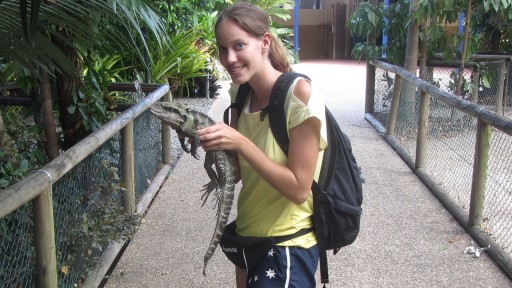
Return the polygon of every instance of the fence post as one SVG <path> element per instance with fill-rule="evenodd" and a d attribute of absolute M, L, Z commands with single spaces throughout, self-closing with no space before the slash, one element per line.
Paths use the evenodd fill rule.
<path fill-rule="evenodd" d="M 54 220 L 53 213 L 51 176 L 45 171 L 39 171 L 46 173 L 50 179 L 49 180 L 48 190 L 39 195 L 33 200 L 34 210 L 34 221 L 35 233 L 34 237 L 36 258 L 36 287 L 53 288 L 58 288 L 57 272 L 56 249 L 55 239 Z"/>
<path fill-rule="evenodd" d="M 473 171 L 473 175 L 468 223 L 469 227 L 474 226 L 481 226 L 483 222 L 483 212 L 484 208 L 486 179 L 487 175 L 490 145 L 491 127 L 483 121 L 482 121 L 478 115 L 477 120 L 477 129 L 474 160 Z"/>
<path fill-rule="evenodd" d="M 133 215 L 136 213 L 135 204 L 134 164 L 134 142 L 133 123 L 133 119 L 123 128 L 121 132 L 122 144 L 122 148 L 121 152 L 122 156 L 122 168 L 123 186 L 125 189 L 123 195 L 123 205 L 125 212 L 129 215 Z"/>
<path fill-rule="evenodd" d="M 420 96 L 420 111 L 418 122 L 418 132 L 417 139 L 416 152 L 415 167 L 416 169 L 425 167 L 425 159 L 427 138 L 428 128 L 428 121 L 430 101 L 430 96 L 428 93 L 421 91 Z"/>
<path fill-rule="evenodd" d="M 366 76 L 365 109 L 365 113 L 373 113 L 375 108 L 375 83 L 376 67 L 368 62 L 367 61 L 366 70 Z"/>
<path fill-rule="evenodd" d="M 161 122 L 162 128 L 161 128 L 162 133 L 161 138 L 162 136 L 162 163 L 165 164 L 171 164 L 171 151 L 172 147 L 171 136 L 171 127 L 168 125 Z M 164 102 L 172 101 L 172 96 L 170 91 L 169 90 L 161 99 L 161 101 Z"/>

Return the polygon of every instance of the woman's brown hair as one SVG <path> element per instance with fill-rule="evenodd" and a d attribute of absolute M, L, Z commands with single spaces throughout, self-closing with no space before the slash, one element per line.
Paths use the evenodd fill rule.
<path fill-rule="evenodd" d="M 215 33 L 217 33 L 217 26 L 223 21 L 227 19 L 237 24 L 244 31 L 256 37 L 260 37 L 268 32 L 271 36 L 271 43 L 269 52 L 269 56 L 272 66 L 277 70 L 284 73 L 292 70 L 286 55 L 285 49 L 280 40 L 270 32 L 270 19 L 269 15 L 258 7 L 249 3 L 243 2 L 239 2 L 225 9 L 218 17 L 215 27 Z"/>

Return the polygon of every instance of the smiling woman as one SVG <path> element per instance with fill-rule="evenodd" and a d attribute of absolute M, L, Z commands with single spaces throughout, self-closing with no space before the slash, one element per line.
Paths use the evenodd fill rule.
<path fill-rule="evenodd" d="M 215 30 L 220 62 L 225 67 L 233 82 L 229 93 L 234 103 L 240 84 L 248 83 L 246 102 L 242 109 L 232 109 L 231 126 L 221 123 L 197 131 L 203 148 L 207 151 L 224 149 L 236 152 L 242 185 L 237 204 L 237 219 L 228 226 L 221 240 L 221 246 L 227 257 L 235 264 L 237 287 L 316 287 L 315 274 L 319 256 L 315 235 L 312 231 L 312 206 L 311 182 L 318 177 L 322 160 L 319 155 L 326 145 L 326 135 L 320 129 L 326 117 L 322 98 L 312 88 L 312 83 L 303 76 L 294 80 L 287 92 L 284 110 L 290 142 L 288 156 L 281 151 L 270 129 L 268 115 L 263 113 L 272 101 L 271 92 L 278 78 L 291 70 L 283 45 L 270 31 L 269 15 L 258 7 L 245 2 L 240 2 L 229 7 L 220 14 L 215 26 Z M 240 259 L 232 255 L 234 251 L 245 251 Z"/>

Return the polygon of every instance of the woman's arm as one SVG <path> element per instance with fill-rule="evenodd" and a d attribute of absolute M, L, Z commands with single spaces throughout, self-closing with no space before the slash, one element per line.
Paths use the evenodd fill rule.
<path fill-rule="evenodd" d="M 315 171 L 318 156 L 320 137 L 320 128 L 321 124 L 319 119 L 312 117 L 290 130 L 289 137 L 290 139 L 288 161 L 288 166 L 283 166 L 275 162 L 269 158 L 250 140 L 231 127 L 221 123 L 208 127 L 197 132 L 200 137 L 202 146 L 206 150 L 219 150 L 223 149 L 236 151 L 239 156 L 243 157 L 260 176 L 284 196 L 297 205 L 304 203 L 308 198 Z M 294 90 L 296 97 L 306 104 L 311 93 L 310 83 L 304 80 L 300 80 L 297 84 Z"/>

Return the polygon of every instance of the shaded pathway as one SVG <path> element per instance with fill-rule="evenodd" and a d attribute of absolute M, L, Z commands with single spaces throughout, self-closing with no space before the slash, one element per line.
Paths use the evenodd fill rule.
<path fill-rule="evenodd" d="M 365 63 L 350 61 L 304 61 L 295 66 L 295 70 L 309 75 L 317 87 L 323 91 L 327 104 L 352 142 L 354 153 L 365 175 L 362 227 L 362 231 L 354 244 L 341 250 L 337 255 L 329 257 L 331 287 L 512 287 L 512 282 L 486 254 L 477 259 L 462 253 L 472 239 L 364 118 Z M 215 220 L 215 210 L 200 207 L 200 189 L 208 179 L 200 162 L 185 154 L 162 187 L 137 234 L 126 249 L 105 287 L 234 287 L 234 269 L 218 248 L 207 268 L 207 277 L 202 276 L 203 257 L 210 240 Z M 230 103 L 225 93 L 211 106 L 210 115 L 220 121 L 223 109 Z"/>

